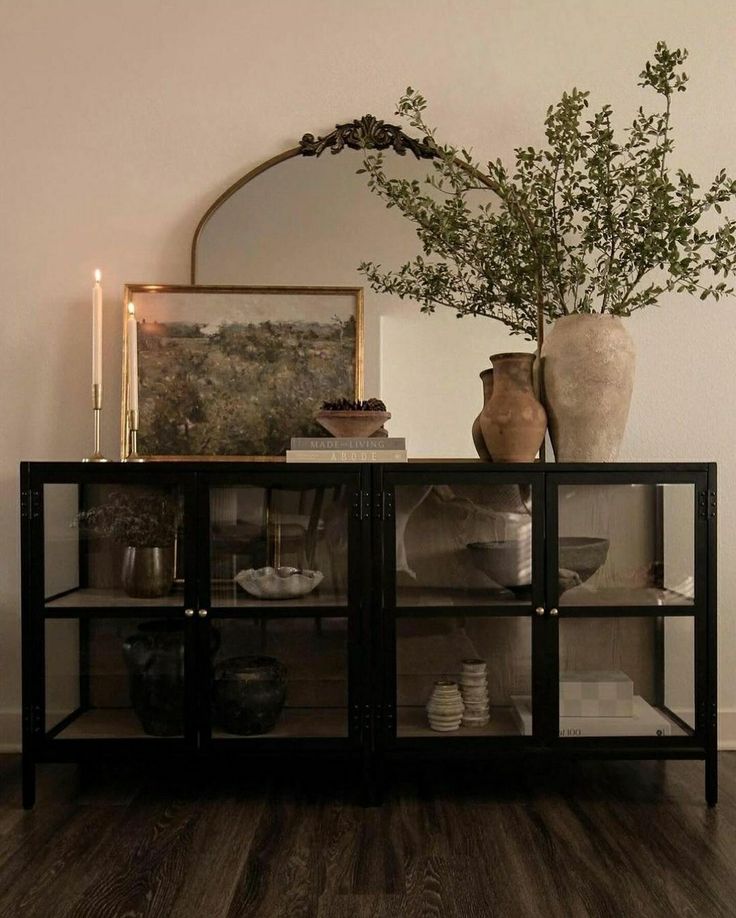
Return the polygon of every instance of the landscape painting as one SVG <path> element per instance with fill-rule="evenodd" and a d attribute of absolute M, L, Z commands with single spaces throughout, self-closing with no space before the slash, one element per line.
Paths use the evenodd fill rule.
<path fill-rule="evenodd" d="M 361 398 L 363 325 L 361 288 L 230 287 L 127 285 L 123 301 L 135 305 L 137 336 L 139 414 L 138 453 L 146 457 L 282 456 L 291 438 L 325 434 L 313 419 L 322 402 L 342 397 Z M 128 342 L 126 333 L 123 364 L 123 405 L 122 454 L 128 451 Z"/>

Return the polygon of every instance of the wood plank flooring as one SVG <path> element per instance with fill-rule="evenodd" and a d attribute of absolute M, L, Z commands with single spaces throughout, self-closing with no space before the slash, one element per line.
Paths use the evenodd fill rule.
<path fill-rule="evenodd" d="M 20 762 L 18 756 L 0 756 L 0 918 L 242 918 L 651 918 L 736 918 L 736 753 L 721 754 L 720 806 L 710 811 L 703 801 L 703 764 L 686 762 L 578 763 L 559 767 L 432 764 L 396 773 L 382 807 L 364 808 L 356 801 L 343 766 L 311 775 L 298 760 L 256 772 L 236 765 L 227 774 L 167 775 L 97 766 L 94 777 L 81 777 L 75 765 L 41 766 L 38 803 L 31 813 L 20 809 Z"/>

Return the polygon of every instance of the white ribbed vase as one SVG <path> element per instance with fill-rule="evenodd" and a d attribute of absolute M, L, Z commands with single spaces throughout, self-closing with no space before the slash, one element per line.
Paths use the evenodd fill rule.
<path fill-rule="evenodd" d="M 430 728 L 438 732 L 448 732 L 456 730 L 460 727 L 464 710 L 464 705 L 457 682 L 448 680 L 438 680 L 435 685 L 426 707 Z"/>
<path fill-rule="evenodd" d="M 635 372 L 635 348 L 633 340 L 620 319 L 611 315 L 575 314 L 557 319 L 544 341 L 542 349 L 543 395 L 547 413 L 551 440 L 557 462 L 610 462 L 617 458 L 627 422 Z"/>

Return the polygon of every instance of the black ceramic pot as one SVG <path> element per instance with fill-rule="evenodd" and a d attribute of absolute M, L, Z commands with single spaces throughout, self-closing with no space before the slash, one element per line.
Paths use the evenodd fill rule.
<path fill-rule="evenodd" d="M 275 726 L 286 699 L 286 668 L 275 658 L 264 656 L 235 657 L 223 661 L 216 666 L 214 673 L 213 698 L 213 715 L 215 723 L 229 733 L 240 735 L 252 735 L 266 733 Z"/>
<path fill-rule="evenodd" d="M 184 628 L 180 622 L 165 620 L 155 620 L 139 624 L 137 632 L 124 641 L 123 650 L 129 674 L 129 687 L 131 702 L 145 733 L 154 736 L 181 736 L 184 732 L 185 651 Z M 211 654 L 217 650 L 220 638 L 219 632 L 210 628 Z"/>

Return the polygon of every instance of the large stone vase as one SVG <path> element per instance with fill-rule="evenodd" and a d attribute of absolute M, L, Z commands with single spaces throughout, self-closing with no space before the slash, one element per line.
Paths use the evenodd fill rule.
<path fill-rule="evenodd" d="M 635 345 L 620 318 L 608 315 L 576 314 L 557 319 L 545 340 L 542 349 L 543 394 L 548 414 L 551 440 L 557 462 L 611 462 L 617 458 L 628 416 L 635 370 Z"/>
<path fill-rule="evenodd" d="M 480 459 L 490 462 L 492 458 L 489 452 L 484 439 L 481 427 L 481 418 L 482 412 L 490 400 L 493 390 L 493 368 L 488 368 L 479 373 L 483 388 L 483 408 L 474 421 L 471 429 L 473 442 Z"/>
<path fill-rule="evenodd" d="M 480 425 L 486 447 L 495 462 L 533 462 L 545 435 L 547 420 L 545 409 L 535 395 L 532 374 L 536 355 L 529 353 L 504 353 L 490 356 L 493 367 L 493 391 L 480 416 Z"/>

